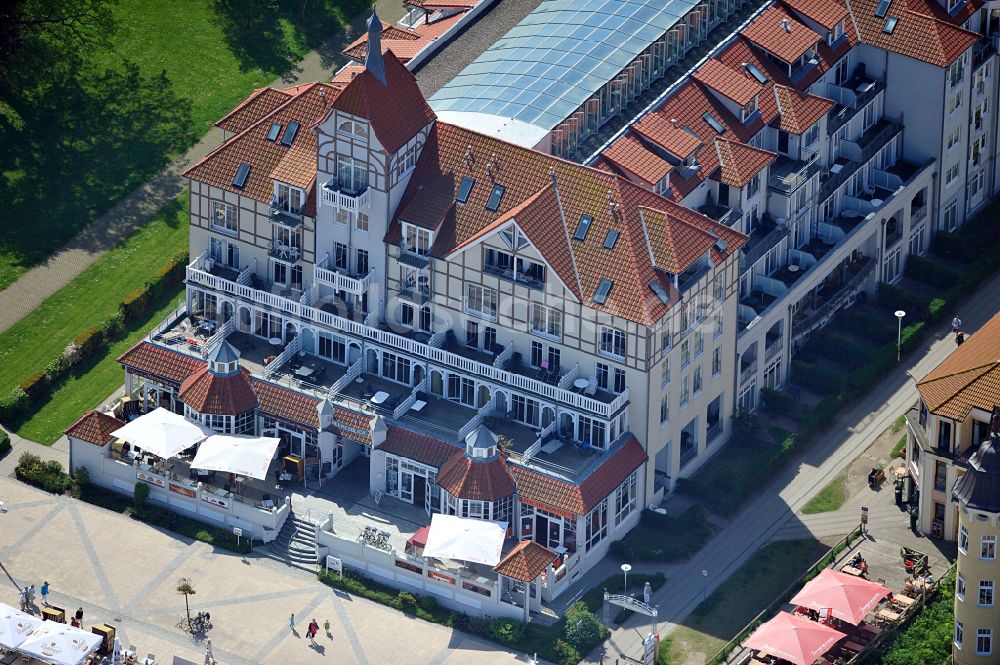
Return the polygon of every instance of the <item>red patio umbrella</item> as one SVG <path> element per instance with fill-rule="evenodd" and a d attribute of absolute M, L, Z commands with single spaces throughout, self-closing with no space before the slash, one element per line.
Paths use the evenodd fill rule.
<path fill-rule="evenodd" d="M 777 616 L 761 626 L 743 643 L 746 648 L 756 649 L 799 665 L 811 665 L 814 661 L 832 648 L 845 634 L 821 623 L 797 617 L 785 612 L 780 612 Z"/>
<path fill-rule="evenodd" d="M 407 548 L 412 547 L 418 547 L 422 548 L 426 546 L 427 538 L 430 530 L 430 526 L 424 526 L 418 530 L 407 540 L 406 545 Z"/>
<path fill-rule="evenodd" d="M 890 594 L 891 590 L 882 585 L 830 569 L 824 569 L 817 577 L 808 582 L 798 594 L 790 600 L 792 604 L 820 611 L 830 608 L 832 616 L 857 626 L 877 605 L 885 597 Z"/>

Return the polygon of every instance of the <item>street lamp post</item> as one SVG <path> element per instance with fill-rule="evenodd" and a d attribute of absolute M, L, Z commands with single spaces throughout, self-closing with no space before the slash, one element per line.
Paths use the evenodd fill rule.
<path fill-rule="evenodd" d="M 624 574 L 625 588 L 624 592 L 626 596 L 628 595 L 627 588 L 627 576 L 628 572 L 632 569 L 631 565 L 627 563 L 623 563 L 620 567 Z"/>
<path fill-rule="evenodd" d="M 896 310 L 894 313 L 897 318 L 898 323 L 897 330 L 897 365 L 900 361 L 901 353 L 901 326 L 902 320 L 906 313 L 902 310 Z"/>

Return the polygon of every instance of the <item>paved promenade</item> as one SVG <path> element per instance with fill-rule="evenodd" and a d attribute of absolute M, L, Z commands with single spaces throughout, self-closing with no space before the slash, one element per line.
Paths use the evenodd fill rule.
<path fill-rule="evenodd" d="M 252 555 L 246 559 L 198 542 L 192 542 L 85 503 L 44 493 L 7 477 L 0 477 L 0 500 L 7 503 L 0 518 L 0 601 L 16 605 L 18 586 L 51 582 L 51 604 L 73 611 L 83 606 L 85 628 L 95 623 L 113 624 L 125 645 L 134 644 L 142 655 L 151 652 L 168 664 L 174 654 L 201 663 L 205 652 L 201 642 L 177 627 L 185 617 L 184 600 L 174 589 L 177 577 L 190 577 L 197 593 L 190 598 L 192 612 L 210 611 L 214 626 L 209 632 L 218 662 L 241 665 L 314 663 L 372 665 L 403 663 L 410 665 L 512 665 L 526 660 L 466 634 L 406 616 L 392 609 L 321 586 L 312 574 Z M 319 635 L 313 648 L 303 634 L 306 622 L 330 620 L 332 637 Z M 288 618 L 293 611 L 299 624 L 298 635 L 289 630 Z"/>

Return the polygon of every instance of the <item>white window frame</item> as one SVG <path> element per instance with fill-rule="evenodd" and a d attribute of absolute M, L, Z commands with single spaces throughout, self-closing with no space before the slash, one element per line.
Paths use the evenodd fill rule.
<path fill-rule="evenodd" d="M 232 236 L 238 235 L 238 209 L 235 205 L 222 201 L 213 201 L 211 220 L 211 225 L 212 229 L 221 233 Z M 219 219 L 223 222 L 220 224 L 216 223 Z"/>
<path fill-rule="evenodd" d="M 556 308 L 547 306 L 540 303 L 532 303 L 531 308 L 530 329 L 532 334 L 556 341 L 561 341 L 562 323 L 562 311 Z"/>
<path fill-rule="evenodd" d="M 997 537 L 994 535 L 983 535 L 981 538 L 980 559 L 985 560 L 996 560 L 996 555 Z M 988 548 L 990 551 L 989 555 L 985 552 Z"/>
<path fill-rule="evenodd" d="M 956 598 L 961 601 L 964 602 L 966 598 L 966 594 L 967 584 L 964 574 L 958 572 L 956 579 Z"/>
<path fill-rule="evenodd" d="M 967 528 L 964 526 L 960 526 L 959 532 L 958 547 L 960 553 L 967 555 L 968 553 L 969 534 Z"/>
<path fill-rule="evenodd" d="M 497 307 L 497 292 L 493 289 L 481 285 L 473 284 L 467 284 L 465 309 L 466 313 L 491 321 L 496 321 Z"/>
<path fill-rule="evenodd" d="M 992 655 L 992 629 L 988 628 L 977 629 L 976 654 L 978 656 L 988 656 Z M 987 641 L 988 649 L 981 649 L 980 642 L 984 637 Z"/>
<path fill-rule="evenodd" d="M 637 505 L 637 472 L 633 471 L 630 475 L 614 492 L 615 501 L 614 506 L 614 524 L 616 528 L 634 511 Z"/>
<path fill-rule="evenodd" d="M 408 252 L 419 255 L 424 256 L 428 255 L 433 242 L 433 234 L 430 230 L 407 223 L 403 223 L 402 227 L 405 249 Z"/>
<path fill-rule="evenodd" d="M 995 584 L 993 580 L 980 580 L 978 589 L 979 593 L 977 600 L 978 607 L 985 608 L 995 607 Z M 984 601 L 984 594 L 986 598 Z"/>
<path fill-rule="evenodd" d="M 963 622 L 955 620 L 955 626 L 954 637 L 953 642 L 956 648 L 962 649 L 964 636 L 964 626 Z"/>
<path fill-rule="evenodd" d="M 627 350 L 627 340 L 626 333 L 620 329 L 608 326 L 601 326 L 599 333 L 598 347 L 598 351 L 600 355 L 620 360 L 624 360 Z M 621 353 L 617 353 L 620 349 Z"/>

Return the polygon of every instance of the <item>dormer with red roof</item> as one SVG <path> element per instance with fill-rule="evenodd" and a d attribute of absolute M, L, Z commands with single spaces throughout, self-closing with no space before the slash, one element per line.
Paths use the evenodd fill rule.
<path fill-rule="evenodd" d="M 692 78 L 706 86 L 727 109 L 745 125 L 753 121 L 759 111 L 759 98 L 764 86 L 747 71 L 739 71 L 715 59 L 709 59 L 692 74 Z"/>
<path fill-rule="evenodd" d="M 764 51 L 776 63 L 782 66 L 793 82 L 802 78 L 819 63 L 817 56 L 819 43 L 823 40 L 822 36 L 798 21 L 780 6 L 774 5 L 763 12 L 748 25 L 741 33 L 742 37 Z"/>
<path fill-rule="evenodd" d="M 367 51 L 364 68 L 347 83 L 332 102 L 326 115 L 312 128 L 318 138 L 318 158 L 317 186 L 320 193 L 317 215 L 316 253 L 319 267 L 362 280 L 370 271 L 384 275 L 384 252 L 370 251 L 386 233 L 388 220 L 399 201 L 435 118 L 418 87 L 414 77 L 390 50 L 383 51 L 381 43 L 382 25 L 374 10 L 368 22 Z M 320 281 L 321 300 L 338 290 Z M 364 294 L 363 287 L 352 293 L 359 301 Z"/>

